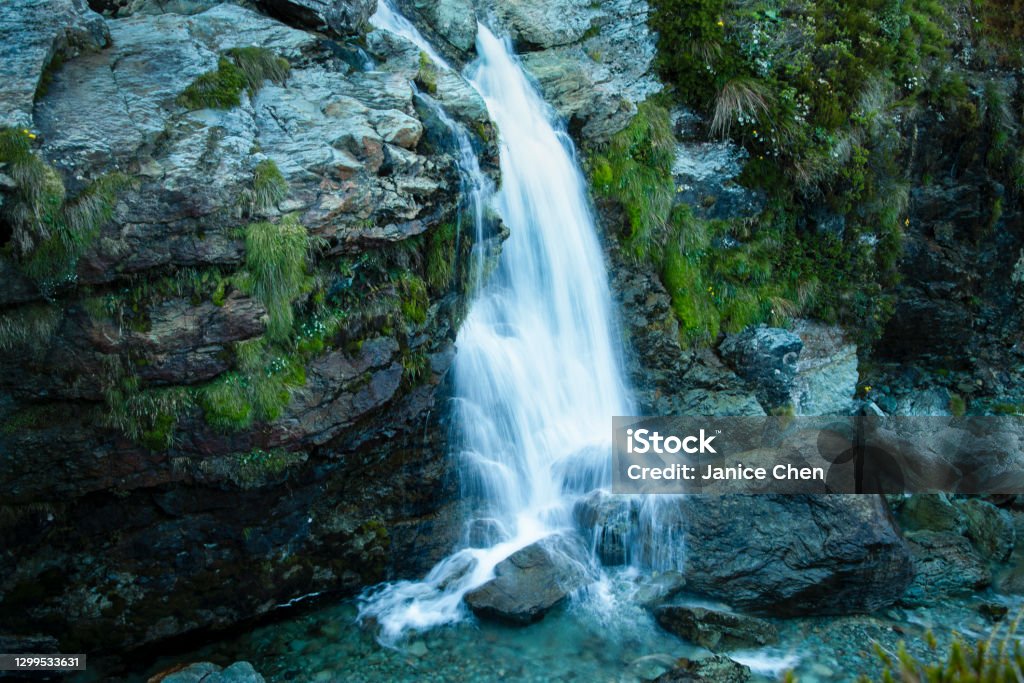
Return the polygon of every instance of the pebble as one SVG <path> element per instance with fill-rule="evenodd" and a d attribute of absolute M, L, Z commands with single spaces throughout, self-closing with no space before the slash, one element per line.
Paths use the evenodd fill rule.
<path fill-rule="evenodd" d="M 417 640 L 410 645 L 408 652 L 414 656 L 421 657 L 427 654 L 428 650 L 425 642 L 421 640 Z"/>

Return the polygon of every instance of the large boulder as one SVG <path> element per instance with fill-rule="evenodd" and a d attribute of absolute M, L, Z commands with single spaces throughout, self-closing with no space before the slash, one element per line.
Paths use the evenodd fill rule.
<path fill-rule="evenodd" d="M 982 556 L 990 560 L 1000 562 L 1008 559 L 1015 545 L 1016 535 L 1012 516 L 1010 512 L 981 499 L 974 498 L 957 502 L 957 506 L 963 513 L 966 520 L 966 533 Z"/>
<path fill-rule="evenodd" d="M 202 662 L 191 664 L 182 668 L 177 668 L 165 674 L 159 674 L 155 679 L 156 683 L 264 683 L 264 677 L 256 671 L 249 662 L 240 661 L 223 668 L 210 662 Z"/>
<path fill-rule="evenodd" d="M 894 526 L 885 501 L 880 496 L 834 495 L 739 495 L 731 496 L 688 496 L 679 501 L 686 559 L 685 573 L 688 590 L 706 594 L 748 611 L 785 615 L 869 612 L 895 602 L 913 579 L 913 565 L 909 550 Z"/>
<path fill-rule="evenodd" d="M 491 618 L 518 625 L 525 625 L 542 619 L 547 612 L 574 591 L 590 583 L 592 579 L 587 570 L 585 556 L 581 547 L 567 537 L 558 536 L 547 538 L 520 549 L 498 564 L 494 569 L 495 577 L 464 596 L 465 602 L 477 616 Z"/>
<path fill-rule="evenodd" d="M 694 607 L 683 605 L 664 605 L 655 609 L 654 615 L 659 625 L 677 636 L 713 651 L 768 645 L 778 641 L 778 632 L 774 625 L 762 619 L 745 615 L 700 607 Z"/>

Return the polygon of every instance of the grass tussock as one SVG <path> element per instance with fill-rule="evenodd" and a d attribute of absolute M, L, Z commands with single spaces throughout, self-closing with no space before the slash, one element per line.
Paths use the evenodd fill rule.
<path fill-rule="evenodd" d="M 277 205 L 287 197 L 289 189 L 288 183 L 274 161 L 270 159 L 266 159 L 259 162 L 255 167 L 253 173 L 253 184 L 250 205 L 250 214 L 266 214 L 276 209 Z"/>
<path fill-rule="evenodd" d="M 258 47 L 239 47 L 225 51 L 218 60 L 217 69 L 201 74 L 180 94 L 177 100 L 180 105 L 191 110 L 208 108 L 217 109 L 230 109 L 240 105 L 242 92 L 247 91 L 251 97 L 256 95 L 267 80 L 283 86 L 290 71 L 290 65 L 287 60 L 276 55 L 273 51 Z"/>
<path fill-rule="evenodd" d="M 294 318 L 292 304 L 307 284 L 306 266 L 310 243 L 308 232 L 294 216 L 287 216 L 277 223 L 263 222 L 249 224 L 243 230 L 246 249 L 246 265 L 242 283 L 243 289 L 260 301 L 267 309 L 268 317 L 267 336 L 270 341 L 282 341 L 288 338 L 292 328 Z"/>
<path fill-rule="evenodd" d="M 41 352 L 47 348 L 52 337 L 63 318 L 63 314 L 60 308 L 51 304 L 36 304 L 22 307 L 0 315 L 0 351 L 7 353 L 15 350 L 24 349 Z"/>
<path fill-rule="evenodd" d="M 45 295 L 50 295 L 63 285 L 74 281 L 78 261 L 99 235 L 102 226 L 112 218 L 118 193 L 130 183 L 123 174 L 111 173 L 96 179 L 75 197 L 69 199 L 60 175 L 32 151 L 33 136 L 28 130 L 0 129 L 0 163 L 14 182 L 15 188 L 0 210 L 11 227 L 11 248 L 22 272 L 36 283 Z"/>
<path fill-rule="evenodd" d="M 737 77 L 727 82 L 720 90 L 715 100 L 714 110 L 709 130 L 713 136 L 728 137 L 736 123 L 760 122 L 770 111 L 771 92 L 756 80 L 751 78 Z"/>

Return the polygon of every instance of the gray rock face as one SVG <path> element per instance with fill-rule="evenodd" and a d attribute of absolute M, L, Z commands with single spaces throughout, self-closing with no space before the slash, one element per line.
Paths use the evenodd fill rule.
<path fill-rule="evenodd" d="M 698 216 L 708 219 L 730 219 L 755 216 L 763 210 L 765 203 L 765 193 L 742 187 L 737 181 L 747 157 L 747 151 L 730 141 L 710 141 L 706 139 L 705 128 L 696 115 L 688 110 L 675 110 L 673 114 L 677 135 L 681 141 L 677 145 L 675 158 L 672 169 L 677 191 L 677 201 L 688 204 Z"/>
<path fill-rule="evenodd" d="M 518 625 L 524 625 L 538 621 L 553 607 L 566 598 L 569 594 L 591 582 L 585 563 L 585 554 L 572 540 L 562 537 L 552 537 L 530 545 L 512 554 L 495 567 L 495 578 L 465 595 L 464 601 L 478 616 L 496 619 Z"/>
<path fill-rule="evenodd" d="M 376 10 L 377 0 L 256 0 L 256 4 L 268 14 L 287 24 L 336 36 L 345 37 L 359 35 L 365 31 L 370 17 Z"/>
<path fill-rule="evenodd" d="M 684 639 L 713 651 L 769 645 L 778 641 L 778 631 L 770 622 L 754 617 L 698 607 L 691 607 L 680 605 L 664 605 L 655 609 L 654 616 L 661 627 Z"/>
<path fill-rule="evenodd" d="M 798 415 L 852 414 L 854 407 L 854 396 L 857 390 L 858 374 L 857 347 L 838 326 L 832 326 L 813 321 L 802 320 L 797 322 L 792 331 L 802 341 L 802 348 L 796 363 L 796 372 L 791 391 L 792 403 Z"/>
<path fill-rule="evenodd" d="M 789 401 L 797 368 L 797 361 L 803 346 L 802 340 L 794 333 L 779 328 L 757 327 L 747 329 L 737 334 L 727 336 L 718 349 L 719 353 L 736 371 L 738 375 L 746 380 L 753 386 L 762 405 L 773 408 Z"/>
<path fill-rule="evenodd" d="M 48 66 L 54 58 L 69 59 L 81 53 L 96 50 L 107 46 L 111 39 L 104 19 L 89 9 L 85 0 L 10 0 L 0 4 L 0 35 L 4 36 L 0 49 L 0 62 L 3 66 L 3 77 L 0 81 L 0 127 L 33 128 L 32 110 L 34 102 Z"/>
<path fill-rule="evenodd" d="M 680 501 L 680 513 L 685 522 L 683 538 L 687 554 L 685 573 L 688 590 L 703 593 L 747 611 L 785 615 L 869 612 L 892 603 L 903 594 L 913 577 L 912 555 L 893 524 L 885 503 L 880 496 L 832 495 L 812 496 L 738 495 L 734 496 L 692 496 Z"/>
<path fill-rule="evenodd" d="M 901 603 L 910 606 L 933 604 L 950 596 L 967 595 L 991 584 L 992 577 L 987 565 L 976 553 L 967 539 L 962 536 L 946 532 L 917 531 L 908 533 L 906 537 L 914 557 L 915 577 L 905 594 L 899 599 Z"/>
<path fill-rule="evenodd" d="M 599 14 L 598 10 L 587 0 L 505 0 L 500 2 L 482 3 L 485 8 L 496 13 L 502 26 L 506 28 L 521 49 L 538 48 L 545 49 L 575 43 L 582 37 Z"/>

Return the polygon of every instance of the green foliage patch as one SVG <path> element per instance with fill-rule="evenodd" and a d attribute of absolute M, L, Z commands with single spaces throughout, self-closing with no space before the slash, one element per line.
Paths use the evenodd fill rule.
<path fill-rule="evenodd" d="M 180 105 L 191 110 L 208 108 L 219 109 L 230 109 L 240 105 L 243 89 L 251 96 L 255 96 L 267 80 L 283 86 L 290 71 L 290 63 L 269 49 L 258 47 L 240 47 L 227 50 L 219 57 L 217 69 L 201 74 L 179 95 L 177 100 Z"/>
<path fill-rule="evenodd" d="M 0 130 L 0 162 L 16 186 L 0 209 L 12 230 L 10 248 L 22 272 L 36 283 L 44 295 L 51 296 L 63 285 L 74 281 L 78 260 L 97 238 L 103 225 L 112 217 L 118 193 L 130 183 L 127 177 L 118 173 L 107 174 L 95 180 L 76 196 L 69 199 L 63 182 L 58 172 L 32 151 L 32 143 L 35 136 L 30 131 L 8 128 Z"/>

